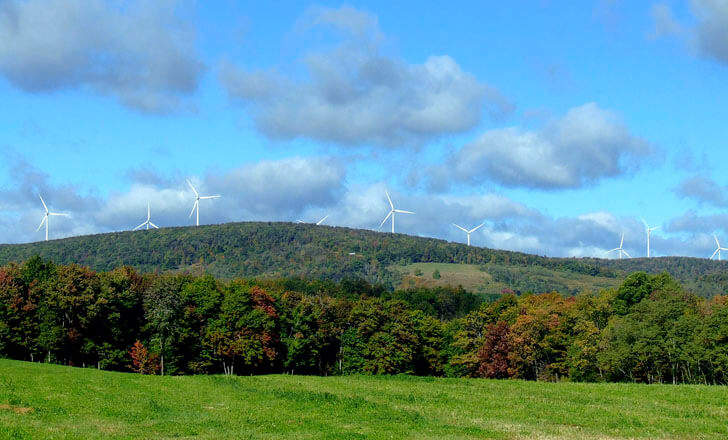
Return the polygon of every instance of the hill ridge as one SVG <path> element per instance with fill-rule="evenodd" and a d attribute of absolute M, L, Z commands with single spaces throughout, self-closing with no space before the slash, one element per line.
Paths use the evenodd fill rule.
<path fill-rule="evenodd" d="M 667 271 L 693 290 L 702 289 L 701 295 L 708 296 L 725 293 L 728 285 L 726 262 L 690 257 L 661 257 L 614 260 L 597 258 L 551 257 L 468 245 L 435 238 L 396 234 L 344 227 L 284 222 L 234 222 L 214 225 L 168 227 L 154 230 L 111 232 L 30 243 L 0 245 L 0 265 L 23 261 L 37 254 L 60 264 L 77 263 L 102 272 L 125 264 L 143 272 L 174 271 L 207 272 L 224 279 L 243 277 L 300 277 L 338 280 L 348 277 L 358 277 L 392 286 L 401 285 L 402 275 L 395 269 L 414 263 L 470 264 L 487 271 L 488 267 L 506 271 L 516 268 L 540 268 L 561 273 L 616 279 L 635 271 L 654 273 Z M 536 285 L 550 286 L 548 282 Z M 520 276 L 515 272 L 510 277 Z"/>

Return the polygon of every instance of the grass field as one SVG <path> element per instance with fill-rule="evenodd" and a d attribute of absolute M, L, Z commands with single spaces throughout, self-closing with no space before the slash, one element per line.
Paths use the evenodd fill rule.
<path fill-rule="evenodd" d="M 543 267 L 527 267 L 489 264 L 482 269 L 478 265 L 466 264 L 431 263 L 415 263 L 405 266 L 391 266 L 390 269 L 399 272 L 403 278 L 399 288 L 445 286 L 463 286 L 466 290 L 476 293 L 484 293 L 488 294 L 499 293 L 505 288 L 527 291 L 532 284 L 534 291 L 541 293 L 555 290 L 565 294 L 576 291 L 596 290 L 617 287 L 622 279 L 591 276 L 590 275 L 551 270 Z M 525 285 L 506 281 L 488 272 L 502 274 L 507 273 L 511 279 Z M 439 279 L 432 278 L 436 269 L 441 274 Z M 528 283 L 522 282 L 529 279 Z"/>
<path fill-rule="evenodd" d="M 0 439 L 27 438 L 146 438 L 337 439 L 390 438 L 432 439 L 563 439 L 661 438 L 682 439 L 728 439 L 728 391 L 727 387 L 611 384 L 539 383 L 530 382 L 402 377 L 329 377 L 275 376 L 229 377 L 220 376 L 160 377 L 0 360 Z"/>

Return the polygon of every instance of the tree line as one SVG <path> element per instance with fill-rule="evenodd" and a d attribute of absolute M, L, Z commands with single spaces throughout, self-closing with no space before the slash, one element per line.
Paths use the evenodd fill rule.
<path fill-rule="evenodd" d="M 350 374 L 406 374 L 457 377 L 519 378 L 528 380 L 727 384 L 728 380 L 728 297 L 718 295 L 708 300 L 687 291 L 668 274 L 651 275 L 637 271 L 625 278 L 619 288 L 566 297 L 556 293 L 517 295 L 505 294 L 490 303 L 460 288 L 423 288 L 393 291 L 365 280 L 319 281 L 299 278 L 219 280 L 209 275 L 169 274 L 141 274 L 128 266 L 100 273 L 78 265 L 57 265 L 35 256 L 24 263 L 0 267 L 0 355 L 16 359 L 122 371 L 163 374 L 255 374 L 278 373 L 327 375 Z"/>

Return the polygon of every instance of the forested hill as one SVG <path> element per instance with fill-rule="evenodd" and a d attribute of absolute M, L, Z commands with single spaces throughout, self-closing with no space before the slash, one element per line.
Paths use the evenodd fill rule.
<path fill-rule="evenodd" d="M 728 278 L 725 262 L 683 257 L 613 260 L 586 258 L 550 258 L 516 252 L 488 249 L 435 239 L 346 228 L 288 223 L 243 222 L 209 226 L 164 228 L 157 230 L 119 232 L 16 245 L 0 245 L 0 265 L 23 261 L 35 255 L 63 264 L 76 263 L 97 270 L 110 270 L 123 265 L 131 266 L 143 272 L 188 271 L 195 273 L 206 272 L 223 279 L 239 277 L 280 277 L 301 276 L 306 278 L 339 280 L 350 277 L 359 277 L 391 286 L 399 284 L 402 276 L 395 268 L 414 263 L 448 263 L 477 265 L 484 271 L 503 274 L 506 286 L 510 278 L 532 277 L 538 282 L 534 284 L 520 282 L 520 286 L 535 285 L 534 289 L 564 291 L 563 284 L 549 282 L 551 275 L 571 277 L 578 275 L 599 281 L 612 280 L 615 285 L 627 274 L 636 271 L 655 273 L 667 271 L 696 293 L 706 296 L 727 292 Z"/>

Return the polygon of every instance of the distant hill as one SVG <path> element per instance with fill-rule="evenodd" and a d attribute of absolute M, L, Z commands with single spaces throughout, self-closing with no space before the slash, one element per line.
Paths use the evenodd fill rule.
<path fill-rule="evenodd" d="M 519 292 L 557 291 L 570 294 L 583 289 L 596 290 L 617 285 L 625 275 L 635 271 L 654 273 L 668 271 L 689 289 L 702 296 L 728 293 L 728 263 L 688 257 L 668 257 L 615 260 L 588 258 L 550 258 L 516 252 L 488 249 L 435 239 L 346 228 L 288 223 L 244 222 L 195 227 L 180 227 L 110 233 L 25 244 L 0 245 L 0 264 L 23 261 L 36 254 L 60 264 L 77 263 L 101 271 L 127 265 L 143 272 L 184 271 L 210 274 L 225 279 L 240 277 L 301 277 L 339 280 L 356 276 L 392 287 L 457 283 L 480 293 L 497 293 L 506 288 Z M 425 266 L 417 267 L 422 263 L 439 263 L 447 266 Z M 438 279 L 434 275 L 435 268 L 441 275 Z M 449 265 L 470 265 L 458 268 Z"/>

